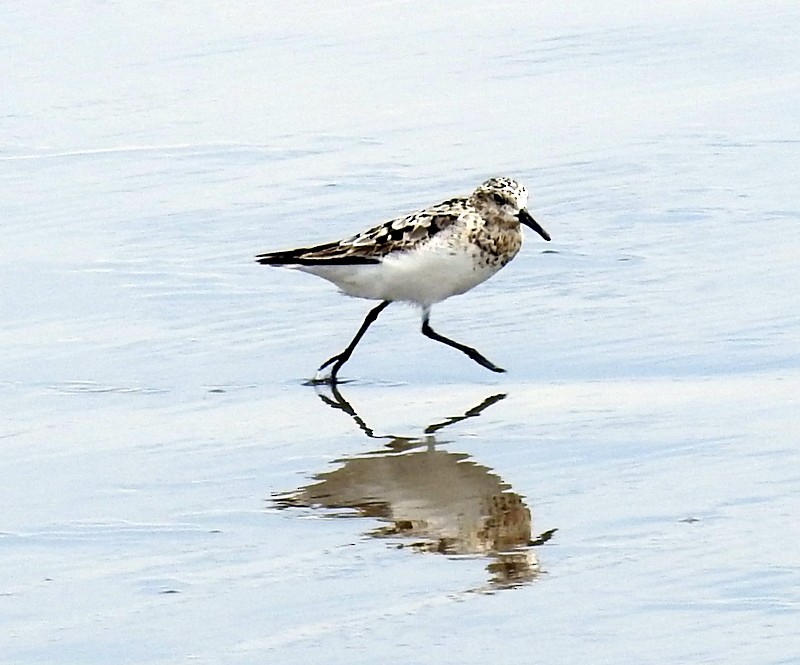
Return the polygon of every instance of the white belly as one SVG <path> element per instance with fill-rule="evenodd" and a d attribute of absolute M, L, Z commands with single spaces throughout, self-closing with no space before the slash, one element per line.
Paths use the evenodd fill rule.
<path fill-rule="evenodd" d="M 428 245 L 415 250 L 388 256 L 379 264 L 298 266 L 298 269 L 314 274 L 332 282 L 348 295 L 368 299 L 411 302 L 423 306 L 428 306 L 467 291 L 492 276 L 502 267 L 500 263 L 482 260 L 478 248 L 471 247 L 467 250 Z"/>

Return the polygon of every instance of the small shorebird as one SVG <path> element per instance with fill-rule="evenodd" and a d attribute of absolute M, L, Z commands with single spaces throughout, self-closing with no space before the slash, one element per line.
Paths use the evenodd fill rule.
<path fill-rule="evenodd" d="M 527 212 L 528 193 L 524 186 L 509 177 L 499 177 L 486 180 L 468 197 L 454 198 L 406 216 L 395 218 L 349 238 L 310 247 L 260 254 L 256 258 L 260 264 L 293 268 L 319 276 L 333 283 L 349 296 L 382 301 L 367 314 L 355 337 L 345 349 L 322 364 L 317 373 L 332 365 L 330 376 L 313 382 L 337 384 L 337 373 L 347 361 L 368 328 L 388 305 L 396 301 L 413 303 L 422 308 L 422 332 L 425 336 L 459 350 L 484 367 L 495 372 L 505 372 L 473 348 L 439 334 L 430 327 L 430 306 L 452 296 L 464 293 L 488 279 L 514 258 L 523 243 L 519 224 L 525 224 L 549 242 L 550 236 Z"/>

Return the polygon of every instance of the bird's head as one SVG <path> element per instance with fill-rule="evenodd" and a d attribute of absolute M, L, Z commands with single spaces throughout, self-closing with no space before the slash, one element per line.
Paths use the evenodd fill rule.
<path fill-rule="evenodd" d="M 527 189 L 515 180 L 507 177 L 495 177 L 485 181 L 471 194 L 470 201 L 484 218 L 504 221 L 508 223 L 522 223 L 535 231 L 543 238 L 549 242 L 550 236 L 533 218 L 527 211 L 528 197 Z"/>

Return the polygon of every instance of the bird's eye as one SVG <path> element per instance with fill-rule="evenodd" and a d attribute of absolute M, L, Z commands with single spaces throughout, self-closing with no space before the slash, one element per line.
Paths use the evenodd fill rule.
<path fill-rule="evenodd" d="M 503 197 L 499 194 L 495 192 L 492 196 L 492 197 L 495 203 L 499 205 L 504 205 L 505 201 Z"/>

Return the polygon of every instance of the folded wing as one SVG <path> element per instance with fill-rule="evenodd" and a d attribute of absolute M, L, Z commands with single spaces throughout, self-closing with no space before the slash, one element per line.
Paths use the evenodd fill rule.
<path fill-rule="evenodd" d="M 326 243 L 314 246 L 260 254 L 256 256 L 257 262 L 264 265 L 294 265 L 303 266 L 326 265 L 351 265 L 380 263 L 383 257 L 390 253 L 409 250 L 426 241 L 455 222 L 466 209 L 466 199 L 453 199 L 421 212 L 388 221 L 366 231 L 344 240 Z"/>

